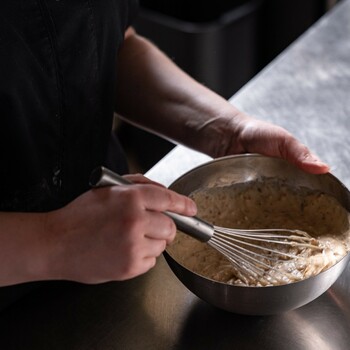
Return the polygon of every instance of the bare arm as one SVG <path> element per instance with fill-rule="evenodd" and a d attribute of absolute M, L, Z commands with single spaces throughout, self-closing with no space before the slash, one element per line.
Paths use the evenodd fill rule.
<path fill-rule="evenodd" d="M 217 137 L 223 133 L 227 122 L 220 123 L 228 113 L 233 119 L 239 112 L 224 99 L 193 79 L 175 65 L 172 61 L 150 42 L 130 29 L 127 33 L 125 42 L 120 52 L 118 68 L 118 84 L 117 107 L 119 112 L 130 121 L 169 138 L 175 141 L 180 142 L 209 154 L 216 155 L 220 153 L 218 146 Z"/>
<path fill-rule="evenodd" d="M 45 267 L 47 261 L 50 253 L 47 249 L 42 249 L 46 245 L 44 239 L 50 239 L 44 234 L 46 218 L 46 214 L 13 213 L 1 212 L 0 215 L 0 286 L 15 284 L 21 282 L 25 282 L 42 279 L 46 274 Z"/>
<path fill-rule="evenodd" d="M 328 166 L 323 163 L 302 144 L 284 129 L 266 122 L 260 121 L 243 113 L 214 92 L 194 80 L 179 68 L 153 44 L 130 28 L 126 34 L 126 39 L 120 51 L 118 68 L 117 111 L 130 122 L 177 142 L 215 157 L 236 153 L 253 152 L 284 158 L 297 165 L 307 171 L 321 173 L 328 171 Z"/>

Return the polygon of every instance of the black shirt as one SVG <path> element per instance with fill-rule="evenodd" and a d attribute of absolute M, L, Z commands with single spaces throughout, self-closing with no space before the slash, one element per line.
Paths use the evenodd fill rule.
<path fill-rule="evenodd" d="M 124 33 L 137 9 L 137 0 L 1 0 L 0 5 L 0 147 L 1 168 L 0 173 L 0 211 L 45 211 L 55 209 L 64 205 L 89 188 L 88 182 L 91 171 L 97 166 L 105 163 L 113 117 L 117 54 L 119 48 L 123 41 Z M 126 161 L 120 157 L 120 165 Z"/>
<path fill-rule="evenodd" d="M 0 211 L 47 211 L 61 207 L 89 188 L 88 182 L 91 171 L 97 166 L 105 163 L 111 132 L 112 120 L 114 112 L 114 98 L 116 79 L 116 66 L 118 50 L 123 41 L 124 33 L 137 9 L 137 0 L 0 0 L 0 207 Z M 30 283 L 22 285 L 0 288 L 0 309 L 41 283 Z M 125 172 L 125 162 L 121 150 L 114 153 L 118 172 Z"/>

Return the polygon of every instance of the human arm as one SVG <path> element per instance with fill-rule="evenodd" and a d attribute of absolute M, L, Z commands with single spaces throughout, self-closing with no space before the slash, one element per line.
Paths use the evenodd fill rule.
<path fill-rule="evenodd" d="M 10 285 L 29 281 L 52 280 L 70 280 L 88 283 L 99 283 L 114 280 L 122 280 L 134 277 L 147 271 L 155 265 L 156 259 L 175 236 L 176 230 L 173 221 L 160 212 L 167 210 L 189 215 L 195 215 L 195 208 L 192 201 L 142 177 L 134 175 L 128 178 L 140 184 L 132 186 L 115 186 L 90 190 L 79 197 L 63 208 L 47 213 L 0 213 L 0 286 Z"/>
<path fill-rule="evenodd" d="M 261 153 L 266 155 L 284 158 L 305 170 L 314 173 L 323 173 L 329 170 L 328 166 L 323 163 L 292 135 L 286 130 L 280 127 L 251 117 L 240 111 L 223 98 L 193 79 L 180 69 L 150 41 L 138 35 L 133 29 L 129 28 L 126 34 L 126 38 L 119 55 L 118 64 L 117 112 L 130 122 L 162 136 L 185 145 L 214 157 L 247 152 L 252 153 Z"/>

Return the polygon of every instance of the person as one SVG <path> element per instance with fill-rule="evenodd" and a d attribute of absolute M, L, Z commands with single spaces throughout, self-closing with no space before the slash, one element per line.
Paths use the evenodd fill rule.
<path fill-rule="evenodd" d="M 139 174 L 126 174 L 125 159 L 117 140 L 110 137 L 114 112 L 130 123 L 214 157 L 249 152 L 284 158 L 310 173 L 326 173 L 329 167 L 286 130 L 278 126 L 254 118 L 240 111 L 223 98 L 189 76 L 151 42 L 137 33 L 131 25 L 138 5 L 136 0 L 17 1 L 7 0 L 0 3 L 0 109 L 1 113 L 0 236 L 0 286 L 9 286 L 31 281 L 66 280 L 90 284 L 129 279 L 142 274 L 155 266 L 157 258 L 175 237 L 176 231 L 174 222 L 162 213 L 166 210 L 189 216 L 196 214 L 196 206 L 190 199 L 175 193 Z M 138 184 L 134 186 L 117 186 L 95 189 L 89 188 L 89 177 L 93 169 L 104 164 Z"/>

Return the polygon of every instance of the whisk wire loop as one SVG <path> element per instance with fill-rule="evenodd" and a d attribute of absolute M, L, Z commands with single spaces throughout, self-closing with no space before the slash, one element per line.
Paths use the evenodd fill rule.
<path fill-rule="evenodd" d="M 303 255 L 300 253 L 307 249 L 321 249 L 317 244 L 316 240 L 305 232 L 299 230 L 277 229 L 264 229 L 260 230 L 256 229 L 250 230 L 236 229 L 232 229 L 214 226 L 214 233 L 211 239 L 207 243 L 225 256 L 229 260 L 239 276 L 246 281 L 263 280 L 273 282 L 284 279 L 285 275 L 278 270 L 278 263 L 288 260 L 302 259 Z M 296 253 L 286 252 L 278 248 L 278 245 L 294 248 Z M 266 274 L 267 271 L 273 271 L 273 274 Z"/>

